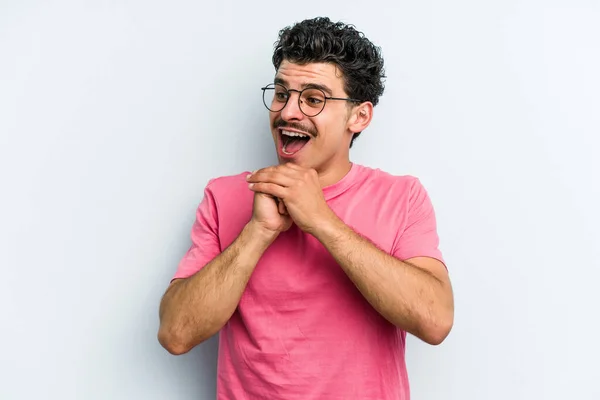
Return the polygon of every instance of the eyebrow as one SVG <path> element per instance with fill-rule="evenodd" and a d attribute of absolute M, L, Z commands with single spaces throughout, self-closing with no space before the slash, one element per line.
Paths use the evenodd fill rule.
<path fill-rule="evenodd" d="M 329 95 L 327 96 L 333 96 L 332 90 L 328 87 L 326 85 L 314 83 L 305 83 L 301 85 L 302 90 L 303 89 L 308 88 L 312 88 L 319 89 L 323 91 Z M 281 78 L 275 78 L 273 83 L 280 84 L 287 87 L 289 83 L 285 80 Z"/>

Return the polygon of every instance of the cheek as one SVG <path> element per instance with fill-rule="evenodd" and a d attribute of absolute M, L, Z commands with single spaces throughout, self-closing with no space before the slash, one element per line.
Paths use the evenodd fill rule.
<path fill-rule="evenodd" d="M 269 122 L 271 129 L 272 127 L 274 122 L 276 118 L 276 113 L 270 112 L 269 112 Z"/>
<path fill-rule="evenodd" d="M 315 121 L 315 126 L 321 137 L 321 142 L 326 146 L 338 146 L 344 139 L 345 126 L 343 121 Z"/>

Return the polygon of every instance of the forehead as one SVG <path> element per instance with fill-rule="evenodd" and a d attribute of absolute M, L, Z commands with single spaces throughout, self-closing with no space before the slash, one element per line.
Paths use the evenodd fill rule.
<path fill-rule="evenodd" d="M 310 84 L 322 85 L 327 87 L 336 92 L 343 90 L 343 80 L 341 72 L 335 64 L 329 63 L 320 63 L 297 64 L 284 59 L 280 66 L 274 79 L 285 82 L 289 88 L 300 88 Z"/>

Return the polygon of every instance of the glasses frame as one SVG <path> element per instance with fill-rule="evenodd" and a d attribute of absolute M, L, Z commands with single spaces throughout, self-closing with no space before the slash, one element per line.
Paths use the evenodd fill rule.
<path fill-rule="evenodd" d="M 298 106 L 300 110 L 305 116 L 310 117 L 314 117 L 320 114 L 324 110 L 328 100 L 332 100 L 347 101 L 357 103 L 362 103 L 362 101 L 357 99 L 349 98 L 343 98 L 327 96 L 323 90 L 319 88 L 309 86 L 302 90 L 290 89 L 286 88 L 284 85 L 277 83 L 271 83 L 261 88 L 263 95 L 263 102 L 266 108 L 271 112 L 281 112 L 287 105 L 291 97 L 289 93 L 296 92 L 299 94 L 298 99 Z M 302 93 L 306 90 L 318 90 L 322 93 L 325 100 L 323 106 L 320 111 L 313 115 L 310 115 L 304 112 L 301 105 L 302 103 L 301 99 L 302 97 Z M 274 90 L 278 85 L 285 90 L 288 94 L 287 98 L 280 110 L 274 111 L 268 106 L 265 97 L 266 90 L 270 89 Z"/>

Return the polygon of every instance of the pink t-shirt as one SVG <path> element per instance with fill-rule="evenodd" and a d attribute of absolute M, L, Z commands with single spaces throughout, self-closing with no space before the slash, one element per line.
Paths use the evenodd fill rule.
<path fill-rule="evenodd" d="M 294 225 L 291 229 L 281 234 L 262 256 L 251 277 L 236 311 L 220 332 L 217 380 L 217 399 L 222 400 L 351 400 L 409 400 L 409 385 L 404 356 L 406 333 L 385 320 L 365 299 L 320 242 Z M 323 189 L 327 204 L 347 225 L 376 244 L 381 249 L 402 260 L 420 256 L 433 257 L 443 262 L 438 243 L 434 211 L 426 191 L 418 179 L 408 176 L 394 176 L 378 170 L 354 164 L 349 173 L 337 183 Z M 180 262 L 175 278 L 184 278 L 193 275 L 234 241 L 252 215 L 253 192 L 249 191 L 244 174 L 213 179 L 207 185 L 191 234 L 193 244 Z"/>

